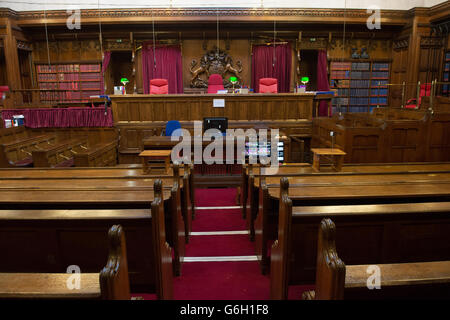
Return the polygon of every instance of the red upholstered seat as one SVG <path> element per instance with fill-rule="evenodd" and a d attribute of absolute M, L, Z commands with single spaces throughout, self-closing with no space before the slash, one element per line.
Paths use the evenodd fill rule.
<path fill-rule="evenodd" d="M 211 74 L 208 81 L 208 93 L 217 93 L 218 90 L 223 90 L 224 88 L 222 76 L 218 74 Z"/>
<path fill-rule="evenodd" d="M 421 103 L 422 97 L 426 96 L 430 96 L 431 92 L 431 84 L 429 83 L 425 84 L 421 84 L 420 88 L 419 99 L 418 103 L 417 103 L 416 99 L 412 99 L 408 100 L 405 106 L 405 108 L 410 108 L 415 109 L 420 107 Z"/>
<path fill-rule="evenodd" d="M 154 79 L 150 80 L 150 94 L 168 94 L 168 80 L 166 79 Z"/>
<path fill-rule="evenodd" d="M 276 78 L 261 78 L 259 81 L 259 93 L 278 93 L 277 80 Z"/>

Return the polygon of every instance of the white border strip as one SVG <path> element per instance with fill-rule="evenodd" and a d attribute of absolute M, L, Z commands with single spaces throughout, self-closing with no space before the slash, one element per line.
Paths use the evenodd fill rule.
<path fill-rule="evenodd" d="M 195 207 L 195 210 L 215 210 L 222 209 L 220 210 L 227 209 L 240 209 L 243 207 L 241 206 L 220 206 L 216 207 Z"/>
<path fill-rule="evenodd" d="M 190 235 L 195 236 L 200 236 L 219 235 L 248 235 L 250 231 L 246 230 L 242 230 L 244 231 L 219 231 L 201 232 L 191 232 Z"/>
<path fill-rule="evenodd" d="M 238 261 L 257 261 L 257 257 L 256 255 L 254 256 L 225 256 L 195 257 L 184 257 L 184 262 L 217 262 Z"/>

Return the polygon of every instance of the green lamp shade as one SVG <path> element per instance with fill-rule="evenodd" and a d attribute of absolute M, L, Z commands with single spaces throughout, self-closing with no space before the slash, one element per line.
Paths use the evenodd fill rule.
<path fill-rule="evenodd" d="M 121 78 L 120 82 L 124 83 L 128 83 L 130 81 L 126 78 Z"/>
<path fill-rule="evenodd" d="M 301 82 L 305 83 L 309 82 L 309 77 L 302 77 L 301 80 Z"/>
<path fill-rule="evenodd" d="M 236 82 L 237 81 L 237 77 L 232 76 L 232 77 L 229 78 L 230 82 Z"/>

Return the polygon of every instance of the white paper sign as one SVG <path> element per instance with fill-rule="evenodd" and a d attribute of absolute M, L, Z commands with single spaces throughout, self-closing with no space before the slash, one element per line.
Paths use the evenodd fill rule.
<path fill-rule="evenodd" d="M 225 107 L 225 99 L 213 99 L 213 107 L 221 107 L 221 108 Z"/>

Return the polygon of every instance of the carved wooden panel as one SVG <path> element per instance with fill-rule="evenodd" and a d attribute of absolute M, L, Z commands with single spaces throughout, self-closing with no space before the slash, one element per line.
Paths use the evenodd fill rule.
<path fill-rule="evenodd" d="M 300 119 L 312 119 L 312 112 L 313 96 L 289 94 L 265 95 L 256 95 L 174 95 L 156 96 L 144 95 L 112 96 L 112 105 L 115 123 L 122 121 L 164 121 L 173 120 L 186 121 L 201 120 L 206 117 L 226 117 L 230 120 L 277 120 Z M 225 99 L 225 108 L 213 108 L 213 99 Z"/>

